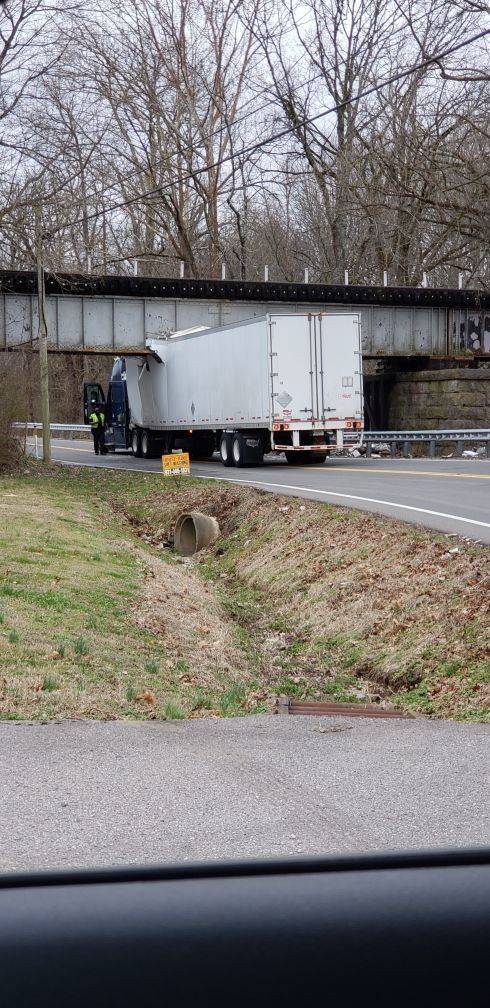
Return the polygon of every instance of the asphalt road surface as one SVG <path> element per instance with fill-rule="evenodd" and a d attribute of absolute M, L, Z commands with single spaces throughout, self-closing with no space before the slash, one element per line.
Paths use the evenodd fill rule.
<path fill-rule="evenodd" d="M 348 506 L 391 516 L 450 533 L 454 533 L 490 544 L 490 460 L 476 459 L 356 459 L 330 458 L 323 466 L 290 466 L 280 458 L 268 461 L 260 467 L 235 470 L 226 469 L 217 461 L 191 464 L 192 475 L 198 478 L 217 479 L 258 486 L 266 490 Z M 145 461 L 124 453 L 94 456 L 91 441 L 55 440 L 51 443 L 53 459 L 66 463 L 155 472 L 161 475 L 161 462 L 157 459 Z"/>
<path fill-rule="evenodd" d="M 179 722 L 122 722 L 0 723 L 0 871 L 213 859 L 482 845 L 490 840 L 485 772 L 488 755 L 489 726 L 422 720 L 259 716 Z"/>

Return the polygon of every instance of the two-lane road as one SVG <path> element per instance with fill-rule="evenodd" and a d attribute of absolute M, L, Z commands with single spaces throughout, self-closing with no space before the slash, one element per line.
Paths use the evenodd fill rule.
<path fill-rule="evenodd" d="M 490 461 L 483 459 L 368 459 L 332 458 L 321 466 L 291 466 L 279 458 L 256 468 L 226 469 L 217 461 L 192 464 L 191 471 L 195 478 L 217 479 L 260 487 L 266 490 L 353 507 L 398 518 L 449 533 L 455 533 L 490 544 Z M 90 441 L 52 440 L 53 460 L 64 463 L 161 473 L 161 461 L 137 459 L 124 453 L 95 456 Z"/>

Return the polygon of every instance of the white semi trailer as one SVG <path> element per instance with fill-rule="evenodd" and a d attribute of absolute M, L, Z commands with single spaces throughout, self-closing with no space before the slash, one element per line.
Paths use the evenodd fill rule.
<path fill-rule="evenodd" d="M 323 462 L 328 452 L 342 445 L 344 431 L 360 430 L 363 425 L 362 362 L 359 313 L 320 313 L 316 314 L 271 314 L 216 328 L 201 328 L 147 341 L 148 355 L 116 359 L 106 400 L 100 384 L 87 383 L 84 389 L 86 415 L 92 401 L 105 402 L 107 422 L 106 442 L 109 448 L 130 448 L 135 456 L 151 457 L 177 449 L 188 449 L 194 458 L 207 458 L 218 449 L 224 466 L 258 464 L 268 452 L 284 452 L 288 463 Z"/>

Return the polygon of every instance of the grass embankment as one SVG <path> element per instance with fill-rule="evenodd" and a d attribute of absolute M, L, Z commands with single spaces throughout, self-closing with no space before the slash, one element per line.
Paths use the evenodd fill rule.
<path fill-rule="evenodd" d="M 303 698 L 378 700 L 425 714 L 475 720 L 487 717 L 489 669 L 485 662 L 488 626 L 485 582 L 486 548 L 390 520 L 317 503 L 276 497 L 257 491 L 190 480 L 178 488 L 152 475 L 54 468 L 49 472 L 31 463 L 27 475 L 1 479 L 0 718 L 95 717 L 169 717 L 230 714 L 269 709 L 273 694 L 286 693 Z M 201 509 L 217 516 L 223 535 L 213 548 L 191 561 L 179 559 L 169 547 L 174 519 L 182 509 Z"/>

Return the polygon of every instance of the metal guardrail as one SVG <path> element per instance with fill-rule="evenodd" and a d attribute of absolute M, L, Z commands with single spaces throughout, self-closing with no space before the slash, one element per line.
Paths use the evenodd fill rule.
<path fill-rule="evenodd" d="M 439 430 L 405 431 L 371 431 L 369 430 L 364 432 L 364 440 L 373 442 L 392 441 L 413 441 L 442 440 L 446 441 L 453 440 L 469 440 L 474 441 L 478 440 L 485 441 L 490 439 L 490 429 L 459 429 Z"/>
<path fill-rule="evenodd" d="M 36 460 L 39 456 L 38 432 L 42 431 L 43 423 L 26 421 L 28 422 L 14 422 L 13 427 L 24 432 L 26 438 L 29 432 L 34 433 L 34 448 Z M 77 434 L 86 433 L 90 433 L 91 429 L 89 425 L 79 424 L 70 424 L 54 423 L 50 425 L 50 432 L 72 433 Z"/>
<path fill-rule="evenodd" d="M 367 457 L 371 457 L 373 446 L 389 443 L 391 456 L 395 458 L 398 445 L 402 445 L 403 457 L 410 457 L 410 447 L 415 443 L 428 443 L 429 449 L 429 457 L 436 457 L 436 442 L 455 442 L 457 455 L 462 453 L 464 442 L 480 442 L 486 446 L 486 457 L 490 459 L 490 429 L 451 429 L 447 430 L 397 431 L 364 431 L 361 441 L 350 441 L 348 434 L 345 438 L 346 447 L 357 448 L 365 444 Z M 90 433 L 90 425 L 53 423 L 49 425 L 51 431 L 71 432 L 76 433 Z M 16 422 L 13 427 L 26 431 L 34 431 L 37 438 L 37 431 L 42 429 L 42 424 L 37 422 Z"/>
<path fill-rule="evenodd" d="M 91 429 L 89 425 L 79 424 L 71 424 L 54 423 L 50 424 L 50 431 L 81 432 L 90 432 Z M 12 425 L 17 429 L 28 430 L 42 430 L 42 423 L 34 422 L 17 422 Z"/>
<path fill-rule="evenodd" d="M 415 443 L 428 443 L 429 449 L 429 457 L 434 458 L 436 454 L 436 442 L 455 442 L 457 455 L 462 454 L 464 442 L 480 442 L 486 445 L 486 456 L 490 459 L 490 429 L 457 429 L 439 430 L 407 431 L 365 431 L 361 442 L 366 445 L 366 456 L 371 457 L 373 446 L 384 444 L 389 444 L 392 458 L 396 455 L 397 445 L 402 444 L 403 457 L 409 457 L 411 445 Z"/>

